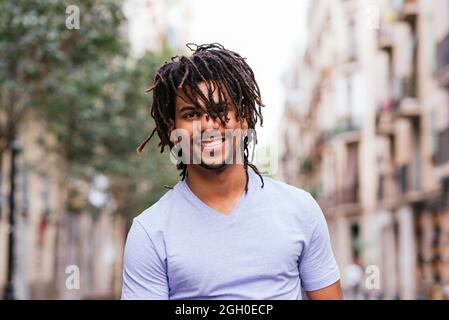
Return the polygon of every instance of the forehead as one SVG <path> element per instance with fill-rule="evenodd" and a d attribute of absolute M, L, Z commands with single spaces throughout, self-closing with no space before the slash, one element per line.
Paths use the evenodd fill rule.
<path fill-rule="evenodd" d="M 189 87 L 186 87 L 185 89 L 190 98 L 185 94 L 183 89 L 181 88 L 178 89 L 178 94 L 176 98 L 176 110 L 186 105 L 192 105 L 191 98 L 195 99 L 196 103 L 200 104 L 201 106 L 206 107 L 205 101 L 196 93 Z M 220 99 L 219 96 L 220 91 L 218 89 L 218 84 L 211 81 L 207 83 L 203 81 L 196 84 L 196 86 L 207 99 L 209 96 L 208 90 L 209 90 L 208 86 L 210 86 L 210 90 L 212 91 L 212 97 L 214 102 L 219 102 Z M 230 102 L 230 98 L 225 87 L 220 85 L 220 89 L 222 92 L 222 99 L 224 99 L 223 94 Z"/>

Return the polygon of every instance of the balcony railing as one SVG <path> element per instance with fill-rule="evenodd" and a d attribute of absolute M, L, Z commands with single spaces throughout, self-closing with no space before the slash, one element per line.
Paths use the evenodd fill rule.
<path fill-rule="evenodd" d="M 417 90 L 416 75 L 414 72 L 413 75 L 409 77 L 402 79 L 401 84 L 402 93 L 401 91 L 403 97 L 409 97 L 416 98 L 417 96 Z"/>
<path fill-rule="evenodd" d="M 357 204 L 359 201 L 359 187 L 357 182 L 350 185 L 340 188 L 329 194 L 324 197 L 329 204 L 333 206 L 340 205 L 346 205 Z"/>
<path fill-rule="evenodd" d="M 412 161 L 411 163 L 398 167 L 395 171 L 395 178 L 397 191 L 403 194 L 411 194 L 416 193 L 421 191 L 421 180 L 420 175 L 421 173 L 419 165 Z"/>
<path fill-rule="evenodd" d="M 400 78 L 396 78 L 391 81 L 391 86 L 393 89 L 393 100 L 400 102 L 401 99 L 406 98 L 417 98 L 417 86 L 416 69 L 416 65 L 413 65 L 412 68 L 413 70 L 409 76 L 402 77 Z"/>
<path fill-rule="evenodd" d="M 347 121 L 343 121 L 331 129 L 325 130 L 322 134 L 321 138 L 325 141 L 331 140 L 333 138 L 338 135 L 345 133 L 352 132 L 356 132 L 360 130 L 360 125 L 356 124 L 355 121 L 348 119 Z"/>
<path fill-rule="evenodd" d="M 383 121 L 391 121 L 392 119 L 391 117 L 395 111 L 399 108 L 399 100 L 389 98 L 391 99 L 386 99 L 379 104 L 377 108 L 376 117 L 376 122 Z M 382 119 L 382 118 L 386 118 L 387 119 Z"/>
<path fill-rule="evenodd" d="M 385 196 L 385 176 L 384 174 L 380 174 L 378 180 L 377 198 L 378 200 L 382 200 Z"/>
<path fill-rule="evenodd" d="M 356 184 L 352 185 L 352 186 L 342 190 L 339 193 L 339 197 L 338 202 L 341 203 L 357 203 L 359 198 L 358 193 L 358 185 Z"/>
<path fill-rule="evenodd" d="M 394 6 L 399 16 L 399 18 L 403 19 L 409 16 L 413 16 L 417 14 L 418 9 L 417 4 L 417 0 L 398 0 L 400 1 L 395 1 L 395 5 Z"/>
<path fill-rule="evenodd" d="M 410 177 L 409 166 L 407 165 L 402 165 L 397 169 L 395 173 L 396 179 L 397 184 L 401 193 L 406 193 L 410 188 Z"/>
<path fill-rule="evenodd" d="M 438 72 L 438 77 L 440 85 L 444 87 L 449 87 L 449 32 L 444 39 L 438 44 L 437 52 L 438 66 L 439 71 Z"/>
<path fill-rule="evenodd" d="M 420 106 L 417 99 L 409 96 L 405 96 L 401 98 L 390 99 L 386 100 L 379 105 L 377 109 L 376 116 L 376 130 L 378 134 L 385 135 L 393 135 L 394 120 L 398 117 L 403 117 L 414 118 L 419 117 L 421 113 Z"/>
<path fill-rule="evenodd" d="M 439 165 L 449 162 L 449 127 L 444 130 L 438 133 L 437 150 L 435 161 Z"/>
<path fill-rule="evenodd" d="M 377 195 L 377 200 L 381 202 L 385 201 L 390 202 L 397 199 L 399 195 L 398 192 L 401 192 L 396 175 L 399 173 L 389 172 L 387 173 L 381 173 L 378 178 Z M 403 186 L 406 187 L 408 186 Z"/>

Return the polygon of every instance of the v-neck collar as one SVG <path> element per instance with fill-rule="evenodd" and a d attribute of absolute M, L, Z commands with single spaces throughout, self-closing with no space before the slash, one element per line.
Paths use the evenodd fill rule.
<path fill-rule="evenodd" d="M 249 202 L 249 200 L 253 195 L 255 190 L 254 186 L 255 182 L 255 174 L 252 169 L 253 168 L 248 167 L 248 192 L 244 191 L 240 198 L 236 204 L 229 213 L 225 214 L 217 210 L 212 208 L 205 203 L 195 195 L 188 185 L 186 181 L 180 181 L 179 185 L 181 194 L 194 206 L 201 212 L 207 213 L 207 215 L 217 219 L 228 221 L 233 221 L 238 218 L 245 204 Z"/>

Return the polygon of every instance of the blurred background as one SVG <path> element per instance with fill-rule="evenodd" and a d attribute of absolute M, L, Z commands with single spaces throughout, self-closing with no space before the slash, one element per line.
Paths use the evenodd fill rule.
<path fill-rule="evenodd" d="M 123 249 L 128 229 L 134 217 L 158 200 L 166 191 L 163 185 L 173 185 L 180 179 L 167 154 L 161 154 L 154 138 L 143 155 L 137 157 L 135 149 L 155 126 L 148 113 L 152 98 L 144 90 L 151 86 L 156 68 L 175 55 L 190 54 L 185 44 L 217 42 L 247 58 L 260 85 L 264 104 L 264 126 L 258 128 L 259 142 L 256 164 L 270 176 L 310 191 L 325 212 L 346 298 L 356 299 L 449 299 L 449 0 L 286 0 L 268 1 L 168 0 L 14 1 L 2 0 L 0 4 L 0 297 L 6 299 L 116 299 L 120 298 Z"/>

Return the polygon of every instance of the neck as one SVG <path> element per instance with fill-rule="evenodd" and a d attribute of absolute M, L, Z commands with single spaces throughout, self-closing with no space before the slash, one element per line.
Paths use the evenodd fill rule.
<path fill-rule="evenodd" d="M 244 166 L 241 164 L 228 164 L 223 170 L 217 171 L 206 169 L 198 165 L 190 165 L 187 166 L 187 175 L 186 182 L 193 193 L 203 200 L 210 201 L 217 201 L 236 197 L 240 197 L 245 190 L 246 180 L 246 176 Z"/>

